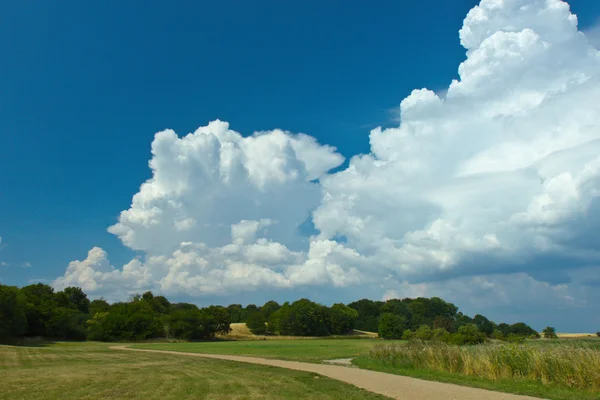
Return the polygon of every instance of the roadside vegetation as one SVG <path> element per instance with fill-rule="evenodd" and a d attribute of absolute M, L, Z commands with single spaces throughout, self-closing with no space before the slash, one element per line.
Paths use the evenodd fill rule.
<path fill-rule="evenodd" d="M 368 356 L 361 356 L 355 360 L 355 364 L 361 367 L 376 370 L 491 389 L 554 399 L 600 399 L 600 351 L 598 351 L 598 340 L 587 341 L 583 340 L 545 341 L 539 344 L 534 341 L 528 341 L 523 344 L 495 342 L 473 346 L 457 346 L 434 340 L 430 341 L 413 340 L 400 344 L 381 344 L 372 348 Z"/>

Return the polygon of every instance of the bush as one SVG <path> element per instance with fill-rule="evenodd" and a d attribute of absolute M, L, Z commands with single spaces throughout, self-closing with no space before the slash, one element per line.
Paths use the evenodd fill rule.
<path fill-rule="evenodd" d="M 414 332 L 413 332 L 409 329 L 405 329 L 403 333 L 401 339 L 406 340 L 413 340 L 415 336 Z"/>
<path fill-rule="evenodd" d="M 446 329 L 442 328 L 433 329 L 432 340 L 441 342 L 445 342 L 447 343 L 450 339 L 451 335 Z"/>
<path fill-rule="evenodd" d="M 597 332 L 596 334 L 599 338 L 600 336 L 600 332 Z"/>
<path fill-rule="evenodd" d="M 504 339 L 506 338 L 502 331 L 499 330 L 499 329 L 495 329 L 491 336 L 492 339 L 502 340 L 506 340 Z"/>
<path fill-rule="evenodd" d="M 385 313 L 381 315 L 379 320 L 378 333 L 380 338 L 387 339 L 400 339 L 403 337 L 403 333 L 406 327 L 406 320 L 401 316 L 391 313 Z"/>
<path fill-rule="evenodd" d="M 423 325 L 419 327 L 415 333 L 415 338 L 419 340 L 426 341 L 431 340 L 433 336 L 433 332 L 431 328 L 427 325 Z"/>
<path fill-rule="evenodd" d="M 469 324 L 461 326 L 458 330 L 458 333 L 452 335 L 451 340 L 450 338 L 452 344 L 462 345 L 469 344 L 469 345 L 483 343 L 486 339 L 486 335 L 482 332 L 480 332 L 475 324 Z"/>
<path fill-rule="evenodd" d="M 256 335 L 263 335 L 267 332 L 266 321 L 263 314 L 257 312 L 252 314 L 247 318 L 246 325 L 251 332 Z"/>
<path fill-rule="evenodd" d="M 507 335 L 505 339 L 506 341 L 512 343 L 521 344 L 525 342 L 525 337 L 519 335 L 513 334 L 515 333 L 511 333 Z"/>

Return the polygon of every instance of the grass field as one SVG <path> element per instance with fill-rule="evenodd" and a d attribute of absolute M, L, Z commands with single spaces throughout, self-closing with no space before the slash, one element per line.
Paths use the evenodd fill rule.
<path fill-rule="evenodd" d="M 296 340 L 230 341 L 183 343 L 171 343 L 137 344 L 130 347 L 137 348 L 144 348 L 185 352 L 215 354 L 228 354 L 280 359 L 309 362 L 320 362 L 324 360 L 343 358 L 351 358 L 368 354 L 372 347 L 381 342 L 379 340 L 359 339 L 355 340 L 349 339 L 301 339 Z"/>
<path fill-rule="evenodd" d="M 480 374 L 471 375 L 428 368 L 416 368 L 389 364 L 371 356 L 371 350 L 383 342 L 378 340 L 317 339 L 299 340 L 233 341 L 184 343 L 136 344 L 131 347 L 198 353 L 242 355 L 310 362 L 320 362 L 324 360 L 339 358 L 354 358 L 354 364 L 362 368 L 432 380 L 505 392 L 559 400 L 600 400 L 600 393 L 544 383 L 536 380 L 511 376 L 510 378 L 500 376 L 496 379 L 491 379 Z M 526 342 L 525 347 L 535 352 L 561 352 L 565 355 L 578 348 L 583 348 L 596 351 L 600 350 L 600 339 L 572 340 L 536 340 Z M 406 341 L 384 341 L 385 345 L 396 344 L 406 345 Z M 485 346 L 467 347 L 463 350 L 485 350 Z M 439 354 L 442 359 L 446 356 Z"/>
<path fill-rule="evenodd" d="M 173 355 L 116 351 L 108 349 L 108 343 L 58 343 L 40 347 L 22 347 L 0 346 L 0 399 L 38 399 L 42 400 L 65 399 L 275 399 L 332 399 L 343 400 L 352 399 L 381 400 L 385 398 L 336 381 L 309 373 L 285 370 L 271 367 L 208 359 L 181 357 Z"/>

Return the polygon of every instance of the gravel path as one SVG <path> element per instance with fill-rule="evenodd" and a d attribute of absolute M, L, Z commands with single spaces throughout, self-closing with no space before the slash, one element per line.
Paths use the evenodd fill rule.
<path fill-rule="evenodd" d="M 526 396 L 521 396 L 450 384 L 430 381 L 379 372 L 344 366 L 318 364 L 241 356 L 193 353 L 160 350 L 142 349 L 133 349 L 126 346 L 112 346 L 111 349 L 118 350 L 159 353 L 217 359 L 265 365 L 315 373 L 350 384 L 366 390 L 386 396 L 393 399 L 404 400 L 531 400 L 539 400 L 540 399 Z"/>

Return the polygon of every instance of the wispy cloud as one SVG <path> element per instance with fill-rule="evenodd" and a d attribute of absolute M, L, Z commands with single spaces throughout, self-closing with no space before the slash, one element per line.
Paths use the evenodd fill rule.
<path fill-rule="evenodd" d="M 32 266 L 30 262 L 25 262 L 21 264 L 21 268 L 31 268 Z"/>
<path fill-rule="evenodd" d="M 3 261 L 1 263 L 0 261 L 0 266 L 5 267 L 9 265 L 9 264 Z"/>

